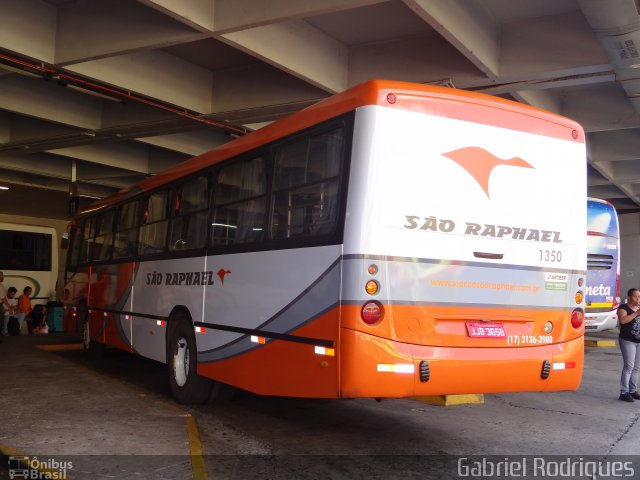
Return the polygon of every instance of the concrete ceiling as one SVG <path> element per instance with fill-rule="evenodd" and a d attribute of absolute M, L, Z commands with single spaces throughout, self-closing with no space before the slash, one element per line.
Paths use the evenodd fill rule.
<path fill-rule="evenodd" d="M 611 201 L 621 212 L 640 210 L 640 17 L 636 0 L 69 0 L 0 0 L 0 182 L 24 192 L 34 188 L 51 192 L 57 203 L 75 175 L 81 195 L 102 197 L 221 144 L 248 129 L 254 129 L 358 83 L 373 78 L 446 84 L 509 98 L 559 113 L 579 121 L 588 133 L 589 195 Z M 16 206 L 0 197 L 0 213 L 9 213 Z M 32 216 L 49 216 L 46 207 Z"/>

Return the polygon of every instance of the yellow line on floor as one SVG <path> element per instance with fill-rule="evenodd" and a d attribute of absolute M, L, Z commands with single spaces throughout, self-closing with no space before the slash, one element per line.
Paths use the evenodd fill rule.
<path fill-rule="evenodd" d="M 203 454 L 203 450 L 195 418 L 189 414 L 186 418 L 187 428 L 189 439 L 189 444 L 192 468 L 192 472 L 194 480 L 208 480 Z"/>
<path fill-rule="evenodd" d="M 425 403 L 443 406 L 449 406 L 467 404 L 484 404 L 484 394 L 457 394 L 455 395 L 442 395 L 420 396 L 411 397 L 411 399 Z"/>
<path fill-rule="evenodd" d="M 196 421 L 194 417 L 189 413 L 176 404 L 154 397 L 144 393 L 137 393 L 141 397 L 149 400 L 154 403 L 159 404 L 165 408 L 173 410 L 179 413 L 179 415 L 185 418 L 187 431 L 189 442 L 189 449 L 191 460 L 193 480 L 208 480 L 203 453 L 203 448 L 200 439 Z M 129 385 L 125 384 L 126 387 L 132 389 Z"/>
<path fill-rule="evenodd" d="M 61 351 L 80 350 L 84 349 L 82 343 L 76 343 L 72 344 L 62 344 L 40 345 L 35 346 L 40 350 L 47 351 Z"/>
<path fill-rule="evenodd" d="M 615 340 L 609 339 L 608 339 L 585 338 L 584 343 L 585 346 L 596 347 L 614 347 L 617 345 Z"/>

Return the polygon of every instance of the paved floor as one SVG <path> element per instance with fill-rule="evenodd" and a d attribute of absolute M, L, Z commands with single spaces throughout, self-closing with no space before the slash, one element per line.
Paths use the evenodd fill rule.
<path fill-rule="evenodd" d="M 176 474 L 175 478 L 192 478 L 187 418 L 190 414 L 168 399 L 162 400 L 164 392 L 148 396 L 144 389 L 128 385 L 118 379 L 116 374 L 79 361 L 69 361 L 67 354 L 82 355 L 78 350 L 60 351 L 41 350 L 35 346 L 62 345 L 72 340 L 62 333 L 43 336 L 4 337 L 0 349 L 0 377 L 3 383 L 1 402 L 4 407 L 0 429 L 0 450 L 7 456 L 29 455 L 45 463 L 49 460 L 72 462 L 74 468 L 68 471 L 71 478 L 97 478 L 82 473 L 100 473 L 112 478 L 131 478 L 117 473 L 129 470 L 135 472 L 138 478 L 158 478 L 157 473 Z M 153 459 L 149 462 L 140 462 L 140 458 Z M 96 460 L 95 455 L 103 456 Z"/>
<path fill-rule="evenodd" d="M 574 468 L 589 468 L 591 460 L 604 461 L 607 467 L 615 461 L 634 469 L 633 479 L 640 477 L 640 402 L 629 404 L 616 400 L 621 361 L 619 348 L 586 347 L 583 382 L 578 392 L 530 393 L 486 395 L 484 404 L 441 407 L 408 400 L 328 400 L 263 397 L 243 392 L 230 404 L 186 407 L 175 404 L 169 394 L 164 365 L 117 351 L 109 351 L 104 358 L 88 361 L 79 350 L 58 348 L 75 340 L 64 334 L 45 335 L 4 338 L 0 346 L 0 365 L 2 417 L 0 424 L 0 478 L 8 478 L 9 458 L 25 456 L 41 463 L 40 473 L 66 466 L 66 478 L 206 479 L 249 478 L 460 478 L 472 476 L 468 461 L 502 462 L 516 478 L 524 458 L 527 470 L 543 457 L 561 466 L 573 461 Z M 615 339 L 615 333 L 607 332 L 597 337 Z M 554 470 L 539 470 L 537 479 Z"/>

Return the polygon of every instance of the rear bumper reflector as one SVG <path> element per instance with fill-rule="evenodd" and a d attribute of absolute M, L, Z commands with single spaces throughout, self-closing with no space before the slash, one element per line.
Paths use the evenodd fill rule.
<path fill-rule="evenodd" d="M 380 372 L 403 373 L 413 374 L 415 370 L 415 366 L 412 364 L 377 364 L 377 371 Z"/>

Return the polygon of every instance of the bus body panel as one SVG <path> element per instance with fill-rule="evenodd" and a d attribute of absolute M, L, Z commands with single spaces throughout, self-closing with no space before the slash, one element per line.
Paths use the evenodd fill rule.
<path fill-rule="evenodd" d="M 315 318 L 310 322 L 288 333 L 300 337 L 333 340 L 333 347 L 329 348 L 311 344 L 280 340 L 276 341 L 267 341 L 262 345 L 254 342 L 254 348 L 246 351 L 241 355 L 232 356 L 216 361 L 199 363 L 197 373 L 252 392 L 264 395 L 274 395 L 295 397 L 336 398 L 340 397 L 339 382 L 339 344 L 338 331 L 340 309 L 335 307 Z M 207 329 L 205 333 L 195 335 L 199 342 L 209 335 L 215 336 L 218 332 Z"/>
<path fill-rule="evenodd" d="M 92 308 L 89 315 L 91 339 L 162 362 L 166 362 L 166 331 L 171 312 L 177 306 L 185 307 L 195 322 L 201 325 L 196 334 L 200 373 L 258 393 L 294 396 L 312 396 L 334 398 L 338 395 L 337 359 L 335 354 L 338 336 L 341 246 L 328 246 L 309 249 L 297 249 L 248 254 L 208 257 L 206 262 L 195 258 L 154 262 L 126 263 L 83 270 L 75 273 L 68 285 L 76 294 L 68 298 L 75 304 L 86 294 Z M 333 346 L 317 349 L 315 344 L 266 339 L 264 344 L 252 342 L 250 336 L 209 327 L 213 322 L 218 326 L 237 326 L 321 340 Z M 203 293 L 208 305 L 210 315 L 203 316 Z M 321 372 L 323 381 L 310 374 L 309 369 Z M 246 368 L 256 362 L 268 370 Z M 129 312 L 133 314 L 114 314 L 112 310 Z M 143 312 L 151 318 L 139 316 L 134 312 Z M 69 323 L 75 318 L 73 314 L 66 317 Z M 67 323 L 67 328 L 78 328 L 75 324 Z"/>
<path fill-rule="evenodd" d="M 81 333 L 82 329 L 77 317 L 77 312 L 75 307 L 84 299 L 88 299 L 89 293 L 89 287 L 90 267 L 80 267 L 68 278 L 65 285 L 63 297 L 64 311 L 64 329 L 68 332 L 72 332 Z"/>
<path fill-rule="evenodd" d="M 337 306 L 340 292 L 340 246 L 323 247 L 237 254 L 140 263 L 133 283 L 131 312 L 144 312 L 153 319 L 132 315 L 132 338 L 127 339 L 139 354 L 162 362 L 166 361 L 165 341 L 157 341 L 165 338 L 167 321 L 173 309 L 178 306 L 184 307 L 201 330 L 197 336 L 199 363 L 215 362 L 245 353 L 258 347 L 246 333 L 226 331 L 224 327 L 235 327 L 249 330 L 262 329 L 277 333 L 287 334 Z M 337 329 L 327 338 L 322 339 L 336 341 Z"/>
<path fill-rule="evenodd" d="M 439 382 L 410 394 L 516 391 L 528 383 L 535 390 L 577 388 L 582 368 L 582 349 L 568 347 L 582 341 L 584 329 L 571 327 L 571 311 L 585 307 L 576 297 L 585 275 L 586 244 L 583 233 L 586 226 L 586 168 L 584 144 L 575 141 L 569 127 L 565 139 L 511 130 L 508 125 L 480 125 L 458 120 L 374 106 L 359 108 L 356 117 L 344 243 L 343 312 L 341 316 L 342 390 L 344 396 L 360 396 L 368 382 L 362 376 L 377 376 L 376 365 L 392 365 L 406 361 L 415 378 L 420 357 L 434 361 L 434 370 L 446 375 L 467 370 L 468 383 L 462 386 Z M 475 338 L 467 331 L 471 322 L 497 322 L 506 332 L 502 338 Z M 385 316 L 378 324 L 368 325 L 360 319 L 360 307 L 370 300 L 381 303 Z M 571 364 L 571 372 L 541 380 L 543 361 Z M 480 373 L 490 363 L 495 364 L 501 355 L 506 365 L 497 376 Z M 384 396 L 397 389 L 389 385 L 381 392 L 372 387 L 364 396 Z M 379 283 L 379 291 L 371 296 L 363 287 L 371 278 Z M 364 367 L 358 360 L 368 349 L 377 362 Z M 509 383 L 500 375 L 520 370 L 521 382 Z M 389 374 L 385 369 L 383 377 L 393 384 L 408 373 Z M 474 355 L 455 357 L 463 349 L 477 350 Z M 544 331 L 547 321 L 554 325 L 551 334 Z M 370 275 L 367 267 L 374 264 L 378 273 Z M 517 123 L 521 114 L 513 112 L 510 117 Z"/>
<path fill-rule="evenodd" d="M 13 286 L 18 290 L 16 297 L 22 294 L 24 288 L 28 286 L 32 287 L 32 302 L 44 304 L 51 298 L 55 298 L 58 273 L 58 243 L 56 230 L 51 227 L 0 222 L 0 247 L 3 251 L 0 257 L 7 262 L 0 265 L 0 269 L 4 274 L 4 284 L 6 288 Z M 25 265 L 43 262 L 48 264 L 47 268 L 30 268 Z M 48 238 L 46 246 L 34 239 L 43 234 Z M 17 267 L 14 261 L 24 266 Z M 13 242 L 20 242 L 15 246 Z M 18 254 L 20 258 L 14 258 Z M 46 251 L 41 249 L 46 247 Z"/>
<path fill-rule="evenodd" d="M 345 329 L 341 332 L 341 351 L 357 352 L 357 355 L 344 355 L 341 361 L 341 396 L 345 398 L 364 397 L 409 397 L 427 395 L 537 391 L 574 390 L 579 387 L 583 368 L 584 339 L 580 338 L 559 344 L 552 344 L 519 348 L 485 348 L 435 347 L 396 342 L 355 330 Z M 430 372 L 428 380 L 423 382 L 418 379 L 421 361 L 428 362 Z M 544 360 L 550 361 L 550 374 L 546 380 L 540 377 Z"/>
<path fill-rule="evenodd" d="M 586 226 L 585 144 L 572 141 L 569 128 L 566 141 L 513 130 L 375 106 L 358 109 L 356 120 L 344 241 L 346 254 L 379 254 L 409 258 L 434 258 L 477 263 L 495 263 L 560 270 L 585 270 L 585 241 L 577 230 Z M 500 263 L 473 254 L 477 252 L 503 254 Z M 561 257 L 540 257 L 540 250 L 561 250 Z M 484 163 L 483 167 L 473 167 L 477 163 Z"/>
<path fill-rule="evenodd" d="M 340 245 L 247 253 L 239 255 L 209 257 L 208 264 L 222 278 L 216 278 L 216 285 L 207 288 L 204 301 L 207 314 L 202 324 L 229 325 L 244 328 L 286 334 L 294 331 L 337 306 L 339 302 L 341 273 L 339 260 L 342 251 Z M 217 331 L 212 335 L 201 336 L 198 340 L 200 362 L 217 361 L 256 348 L 256 344 L 251 342 L 250 336 L 232 332 Z M 324 340 L 336 341 L 337 330 Z"/>
<path fill-rule="evenodd" d="M 618 323 L 617 310 L 620 303 L 619 285 L 620 279 L 620 266 L 619 261 L 620 241 L 618 217 L 615 208 L 608 202 L 599 199 L 588 198 L 587 258 L 587 274 L 585 294 L 586 306 L 585 330 L 591 332 L 598 332 L 616 328 Z"/>
<path fill-rule="evenodd" d="M 152 262 L 140 262 L 135 276 L 131 298 L 131 311 L 134 312 L 130 320 L 131 328 L 131 336 L 129 340 L 134 348 L 139 354 L 166 363 L 166 341 L 167 321 L 174 308 L 184 306 L 191 316 L 193 321 L 201 321 L 202 316 L 204 283 L 208 281 L 204 257 L 189 258 L 165 260 Z M 191 273 L 190 281 L 187 285 L 186 273 Z M 137 312 L 143 313 L 150 317 L 136 316 Z M 195 279 L 194 272 L 198 274 Z M 176 278 L 174 283 L 174 274 Z"/>

